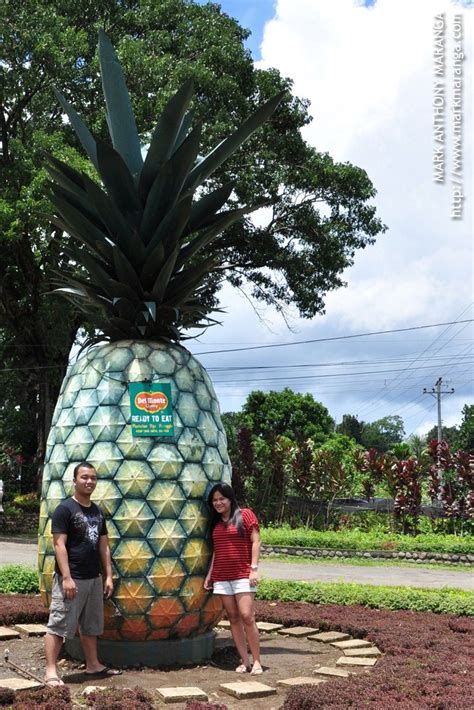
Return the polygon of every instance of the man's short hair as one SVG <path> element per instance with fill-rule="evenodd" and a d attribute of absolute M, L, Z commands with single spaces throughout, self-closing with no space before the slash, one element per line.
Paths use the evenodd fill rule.
<path fill-rule="evenodd" d="M 95 468 L 90 462 L 84 461 L 76 465 L 73 471 L 73 480 L 76 480 L 77 475 L 80 469 L 83 468 L 95 470 Z"/>

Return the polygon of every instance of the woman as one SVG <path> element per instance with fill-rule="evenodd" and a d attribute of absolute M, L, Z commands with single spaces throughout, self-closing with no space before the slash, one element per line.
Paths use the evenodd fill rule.
<path fill-rule="evenodd" d="M 230 623 L 232 636 L 241 658 L 241 664 L 235 669 L 237 673 L 249 673 L 256 675 L 263 672 L 260 660 L 259 633 L 255 623 L 254 604 L 254 596 L 258 579 L 257 573 L 260 549 L 259 523 L 255 515 L 249 508 L 239 508 L 232 488 L 228 484 L 220 483 L 212 487 L 208 497 L 208 503 L 211 513 L 213 553 L 208 573 L 204 582 L 205 590 L 213 589 L 213 593 L 219 595 Z M 250 664 L 247 646 L 248 641 L 254 664 Z"/>

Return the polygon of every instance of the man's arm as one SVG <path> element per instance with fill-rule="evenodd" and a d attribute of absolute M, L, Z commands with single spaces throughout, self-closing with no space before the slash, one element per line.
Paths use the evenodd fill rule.
<path fill-rule="evenodd" d="M 66 547 L 67 537 L 67 533 L 53 533 L 53 541 L 56 560 L 62 577 L 62 585 L 64 597 L 68 599 L 74 598 L 76 594 L 76 584 L 72 578 L 69 566 L 68 553 Z"/>
<path fill-rule="evenodd" d="M 112 571 L 110 550 L 108 541 L 108 537 L 106 534 L 99 537 L 99 551 L 100 557 L 104 580 L 104 596 L 107 600 L 111 596 L 113 589 Z"/>

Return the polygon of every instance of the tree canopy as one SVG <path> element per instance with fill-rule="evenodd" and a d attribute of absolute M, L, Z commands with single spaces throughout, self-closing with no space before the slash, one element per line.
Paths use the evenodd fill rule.
<path fill-rule="evenodd" d="M 474 405 L 465 404 L 463 408 L 462 413 L 463 417 L 456 437 L 455 446 L 456 447 L 465 451 L 474 451 Z"/>
<path fill-rule="evenodd" d="M 362 435 L 364 423 L 359 421 L 356 416 L 349 414 L 344 414 L 342 418 L 342 422 L 337 425 L 336 429 L 339 434 L 344 435 L 352 439 L 358 443 L 361 443 L 362 439 Z"/>
<path fill-rule="evenodd" d="M 363 423 L 361 443 L 367 449 L 373 448 L 380 452 L 388 451 L 393 445 L 401 443 L 405 435 L 403 419 L 397 415 L 384 417 L 371 423 Z"/>
<path fill-rule="evenodd" d="M 308 102 L 291 95 L 292 82 L 274 69 L 257 70 L 242 43 L 248 33 L 214 4 L 200 6 L 190 0 L 62 0 L 23 0 L 12 13 L 10 4 L 0 2 L 0 19 L 2 47 L 0 127 L 2 196 L 0 200 L 0 237 L 2 244 L 0 307 L 0 346 L 7 371 L 2 373 L 5 388 L 14 393 L 17 406 L 35 420 L 38 434 L 36 458 L 41 462 L 53 407 L 78 328 L 87 326 L 80 312 L 58 297 L 49 295 L 55 284 L 54 272 L 66 264 L 62 246 L 67 238 L 53 228 L 43 215 L 51 210 L 44 187 L 43 153 L 47 151 L 80 169 L 87 169 L 74 135 L 52 93 L 53 85 L 62 91 L 98 137 L 105 138 L 106 127 L 97 68 L 96 48 L 98 28 L 104 28 L 117 50 L 124 69 L 139 130 L 145 143 L 165 102 L 187 78 L 193 78 L 196 89 L 194 108 L 197 122 L 201 120 L 204 151 L 226 135 L 266 99 L 285 88 L 289 94 L 270 122 L 215 174 L 211 188 L 235 179 L 234 204 L 267 204 L 268 222 L 259 227 L 246 218 L 231 227 L 217 249 L 223 273 L 234 286 L 245 286 L 252 296 L 281 309 L 294 303 L 302 316 L 308 318 L 323 310 L 326 293 L 342 285 L 342 271 L 352 264 L 356 250 L 370 244 L 384 228 L 370 203 L 376 191 L 364 170 L 346 163 L 335 163 L 327 153 L 319 153 L 304 141 L 299 130 L 310 121 Z M 222 277 L 214 275 L 208 282 L 208 298 L 216 301 Z M 10 405 L 0 404 L 0 429 L 7 419 Z"/>
<path fill-rule="evenodd" d="M 317 445 L 322 443 L 334 432 L 334 421 L 330 416 L 327 409 L 320 403 L 315 400 L 311 394 L 301 394 L 286 388 L 282 392 L 272 391 L 268 392 L 254 391 L 249 394 L 242 410 L 243 420 L 255 436 L 268 440 L 274 437 L 282 436 L 294 441 L 311 438 Z"/>

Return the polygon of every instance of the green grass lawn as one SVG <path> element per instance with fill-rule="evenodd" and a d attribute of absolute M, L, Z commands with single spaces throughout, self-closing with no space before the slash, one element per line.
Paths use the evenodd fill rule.
<path fill-rule="evenodd" d="M 408 562 L 402 559 L 397 560 L 393 559 L 376 558 L 372 559 L 355 557 L 351 558 L 339 557 L 309 557 L 290 555 L 262 555 L 262 560 L 270 561 L 274 560 L 297 564 L 336 565 L 343 564 L 353 566 L 380 567 L 383 566 L 402 567 L 421 568 L 433 568 L 438 570 L 453 571 L 460 571 L 472 575 L 473 571 L 473 566 L 468 567 L 460 564 L 445 565 L 435 562 Z"/>

